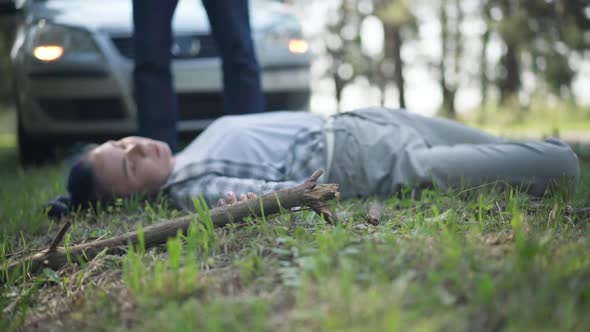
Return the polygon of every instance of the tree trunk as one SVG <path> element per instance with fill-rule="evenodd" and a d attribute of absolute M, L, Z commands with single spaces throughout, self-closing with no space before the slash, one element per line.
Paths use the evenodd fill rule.
<path fill-rule="evenodd" d="M 399 104 L 401 109 L 406 109 L 405 88 L 405 80 L 403 72 L 403 68 L 404 66 L 401 53 L 403 45 L 403 39 L 399 27 L 386 28 L 391 31 L 390 32 L 392 40 L 392 46 L 394 65 L 394 77 L 395 81 L 398 91 Z"/>
<path fill-rule="evenodd" d="M 521 86 L 519 52 L 518 45 L 511 36 L 505 35 L 512 32 L 504 31 L 504 35 L 501 36 L 507 49 L 500 59 L 500 64 L 502 68 L 501 76 L 498 81 L 498 86 L 500 93 L 500 100 L 501 104 L 507 104 L 517 94 Z M 510 19 L 510 15 L 518 9 L 520 3 L 505 0 L 500 3 L 502 11 L 506 19 Z"/>
<path fill-rule="evenodd" d="M 455 117 L 454 94 L 455 96 L 454 89 L 451 88 L 451 84 L 448 80 L 447 73 L 448 70 L 447 65 L 449 53 L 449 32 L 447 8 L 447 0 L 443 0 L 440 7 L 439 17 L 441 24 L 441 44 L 442 52 L 439 66 L 440 76 L 440 82 L 443 98 L 443 113 L 448 116 Z"/>
<path fill-rule="evenodd" d="M 333 78 L 335 86 L 335 94 L 336 102 L 337 112 L 341 112 L 341 105 L 342 93 L 346 82 L 340 78 L 337 68 L 336 69 L 336 70 L 334 74 L 333 73 Z"/>
<path fill-rule="evenodd" d="M 505 53 L 500 60 L 503 68 L 503 73 L 499 80 L 499 84 L 501 103 L 505 104 L 511 100 L 518 92 L 521 86 L 520 67 L 520 63 L 518 57 L 517 45 L 507 44 L 507 48 Z"/>
<path fill-rule="evenodd" d="M 483 109 L 488 101 L 488 92 L 489 84 L 488 71 L 487 52 L 489 44 L 491 34 L 491 30 L 490 26 L 491 22 L 490 12 L 488 6 L 484 6 L 482 11 L 486 29 L 481 38 L 482 45 L 480 59 L 480 85 L 481 101 L 480 105 Z"/>

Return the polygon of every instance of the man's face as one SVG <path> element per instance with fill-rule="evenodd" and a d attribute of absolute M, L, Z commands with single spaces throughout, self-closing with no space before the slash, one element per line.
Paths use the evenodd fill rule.
<path fill-rule="evenodd" d="M 109 141 L 92 150 L 88 155 L 88 160 L 97 178 L 99 185 L 99 195 L 122 196 L 128 196 L 135 193 L 155 194 L 167 181 L 174 167 L 174 159 L 168 145 L 163 142 L 135 136 L 124 138 L 118 141 Z"/>

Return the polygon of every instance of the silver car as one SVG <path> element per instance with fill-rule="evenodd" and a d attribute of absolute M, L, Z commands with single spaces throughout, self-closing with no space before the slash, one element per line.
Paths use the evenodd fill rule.
<path fill-rule="evenodd" d="M 23 162 L 41 160 L 47 156 L 55 145 L 80 140 L 111 138 L 136 132 L 136 110 L 133 98 L 132 19 L 132 0 L 29 0 L 24 2 L 16 0 L 16 7 L 21 7 L 21 18 L 11 53 L 18 115 L 19 148 Z M 204 129 L 211 121 L 222 115 L 222 94 L 221 63 L 216 45 L 211 35 L 206 13 L 199 0 L 179 0 L 173 22 L 174 42 L 172 46 L 174 82 L 179 102 L 179 129 L 181 133 L 194 132 Z M 288 6 L 276 1 L 250 0 L 251 22 L 268 110 L 306 109 L 309 101 L 309 75 L 310 59 L 307 43 L 302 36 L 300 23 Z"/>

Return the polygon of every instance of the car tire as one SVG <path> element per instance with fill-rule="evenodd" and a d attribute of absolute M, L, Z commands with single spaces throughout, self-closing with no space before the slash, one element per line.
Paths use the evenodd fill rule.
<path fill-rule="evenodd" d="M 26 132 L 21 119 L 20 114 L 18 114 L 17 135 L 19 159 L 22 166 L 40 165 L 48 162 L 54 160 L 54 148 L 52 144 Z"/>

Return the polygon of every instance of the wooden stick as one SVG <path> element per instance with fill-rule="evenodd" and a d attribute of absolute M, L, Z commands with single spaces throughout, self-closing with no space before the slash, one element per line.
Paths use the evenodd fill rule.
<path fill-rule="evenodd" d="M 590 214 L 590 207 L 585 207 L 583 208 L 579 208 L 571 209 L 570 215 L 578 215 Z"/>
<path fill-rule="evenodd" d="M 382 202 L 378 201 L 375 200 L 370 202 L 367 216 L 364 218 L 364 222 L 373 225 L 379 225 L 383 212 L 384 208 L 384 204 Z"/>
<path fill-rule="evenodd" d="M 314 203 L 309 205 L 309 207 L 321 217 L 328 223 L 333 225 L 337 223 L 338 221 L 336 214 L 325 205 L 325 203 Z"/>
<path fill-rule="evenodd" d="M 249 216 L 260 216 L 263 210 L 265 215 L 277 214 L 283 209 L 289 209 L 300 206 L 318 206 L 327 201 L 339 197 L 337 184 L 318 184 L 317 179 L 324 173 L 319 169 L 301 185 L 260 196 L 258 199 L 253 199 L 227 206 L 211 209 L 210 212 L 213 224 L 218 227 L 231 223 L 238 222 Z M 136 230 L 113 238 L 74 245 L 69 248 L 69 255 L 72 261 L 89 261 L 105 249 L 108 254 L 123 255 L 128 244 L 134 245 L 138 243 L 138 234 Z M 179 230 L 185 233 L 191 224 L 198 216 L 192 214 L 190 215 L 151 225 L 143 230 L 146 249 L 147 248 L 163 244 L 170 238 L 175 236 Z M 34 273 L 45 267 L 57 270 L 67 264 L 68 260 L 65 248 L 56 246 L 53 250 L 44 251 L 24 258 L 12 263 L 7 267 L 10 274 L 26 265 L 30 266 L 29 271 Z"/>
<path fill-rule="evenodd" d="M 72 222 L 68 220 L 60 229 L 50 244 L 47 250 L 47 252 L 54 251 L 57 247 L 65 235 L 65 234 L 70 227 Z M 46 250 L 44 249 L 34 249 L 36 250 L 31 250 L 27 251 L 23 250 L 16 252 L 6 254 L 4 258 L 7 259 L 11 257 L 16 256 L 23 254 L 27 254 L 29 255 L 32 253 L 44 252 Z"/>
<path fill-rule="evenodd" d="M 61 241 L 67 231 L 70 227 L 72 222 L 68 220 L 61 228 L 51 243 L 47 251 L 50 252 L 55 251 L 55 250 Z"/>

